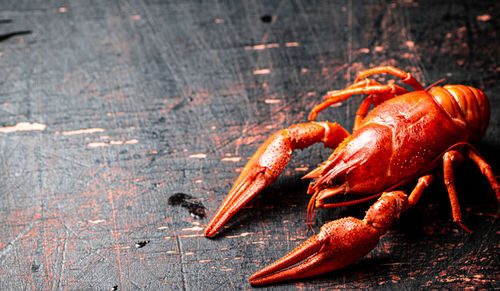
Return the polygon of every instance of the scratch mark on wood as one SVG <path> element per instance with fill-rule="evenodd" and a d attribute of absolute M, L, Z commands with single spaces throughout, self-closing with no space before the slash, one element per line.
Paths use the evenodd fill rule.
<path fill-rule="evenodd" d="M 239 162 L 241 159 L 241 157 L 224 157 L 226 158 L 222 158 L 221 161 L 228 162 Z"/>
<path fill-rule="evenodd" d="M 184 235 L 170 236 L 165 236 L 164 239 L 167 240 L 171 239 L 175 237 L 184 238 L 203 237 L 204 236 L 203 233 L 198 233 L 196 234 L 188 234 Z"/>
<path fill-rule="evenodd" d="M 245 50 L 262 50 L 272 48 L 278 48 L 280 47 L 279 43 L 270 43 L 266 44 L 262 44 L 250 46 L 244 46 Z"/>
<path fill-rule="evenodd" d="M 67 131 L 62 131 L 61 134 L 64 135 L 74 135 L 85 134 L 89 134 L 99 132 L 103 132 L 106 130 L 103 128 L 89 128 L 87 129 L 83 129 Z"/>
<path fill-rule="evenodd" d="M 207 154 L 201 153 L 197 154 L 193 154 L 188 156 L 188 158 L 192 158 L 203 159 L 207 157 Z"/>
<path fill-rule="evenodd" d="M 181 231 L 200 231 L 204 229 L 198 226 L 196 226 L 194 227 L 181 229 Z"/>
<path fill-rule="evenodd" d="M 58 290 L 60 287 L 64 276 L 64 272 L 66 263 L 66 256 L 68 241 L 69 232 L 67 228 L 66 228 L 64 240 L 62 253 L 61 256 L 60 268 L 58 273 L 59 275 L 59 277 L 57 281 L 57 285 L 53 286 L 55 285 L 52 286 L 52 290 Z"/>
<path fill-rule="evenodd" d="M 491 20 L 491 15 L 489 14 L 481 14 L 483 15 L 479 15 L 476 17 L 477 21 L 484 22 Z"/>
<path fill-rule="evenodd" d="M 183 290 L 188 290 L 187 285 L 187 283 L 184 272 L 184 263 L 183 252 L 181 242 L 179 236 L 175 236 L 177 245 L 180 262 L 180 267 L 181 275 L 183 286 Z"/>
<path fill-rule="evenodd" d="M 254 70 L 253 73 L 255 75 L 261 75 L 270 74 L 271 70 L 269 69 L 261 69 L 257 70 Z"/>
<path fill-rule="evenodd" d="M 0 128 L 0 132 L 3 133 L 9 133 L 23 131 L 41 131 L 45 130 L 47 126 L 44 124 L 38 123 L 20 122 L 13 126 L 9 126 Z"/>
<path fill-rule="evenodd" d="M 108 190 L 108 200 L 111 206 L 113 230 L 113 233 L 112 233 L 115 245 L 116 260 L 118 269 L 118 272 L 120 283 L 121 290 L 123 288 L 123 284 L 122 275 L 120 255 L 120 248 L 118 238 L 117 226 L 116 221 L 116 210 L 114 205 L 114 201 L 113 194 L 111 190 Z"/>
<path fill-rule="evenodd" d="M 225 236 L 228 238 L 244 237 L 246 237 L 246 236 L 254 234 L 253 232 L 246 232 L 242 233 L 238 235 Z"/>
<path fill-rule="evenodd" d="M 415 44 L 415 42 L 413 41 L 407 41 L 405 42 L 409 49 L 410 47 L 410 49 L 414 48 Z"/>
<path fill-rule="evenodd" d="M 266 99 L 263 101 L 267 104 L 277 104 L 281 103 L 281 100 L 279 99 Z"/>
<path fill-rule="evenodd" d="M 139 142 L 139 140 L 135 139 L 130 139 L 132 140 L 120 141 L 109 141 L 110 145 L 114 145 L 131 144 L 135 144 Z"/>
<path fill-rule="evenodd" d="M 8 254 L 14 245 L 19 239 L 20 238 L 30 231 L 32 228 L 37 219 L 38 219 L 39 215 L 36 215 L 38 216 L 34 219 L 27 225 L 17 234 L 15 238 L 8 242 L 6 246 L 1 249 L 0 250 L 0 258 L 2 258 L 7 254 Z"/>
<path fill-rule="evenodd" d="M 94 143 L 89 143 L 87 146 L 91 148 L 102 147 L 108 146 L 109 144 L 110 143 L 100 142 L 92 142 Z"/>
<path fill-rule="evenodd" d="M 121 141 L 117 140 L 113 140 L 108 142 L 93 142 L 86 145 L 91 148 L 104 147 L 112 145 L 135 144 L 139 143 L 139 140 L 135 139 L 130 139 L 132 140 Z"/>
<path fill-rule="evenodd" d="M 97 224 L 105 222 L 105 220 L 103 219 L 100 219 L 96 220 L 88 220 L 88 222 L 93 224 Z"/>

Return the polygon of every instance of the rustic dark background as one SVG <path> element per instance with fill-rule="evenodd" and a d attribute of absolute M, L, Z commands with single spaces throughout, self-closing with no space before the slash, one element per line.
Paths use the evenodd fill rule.
<path fill-rule="evenodd" d="M 254 272 L 289 252 L 312 233 L 306 234 L 307 182 L 299 178 L 330 154 L 319 145 L 296 154 L 282 177 L 233 219 L 216 239 L 204 239 L 202 231 L 250 156 L 271 132 L 305 120 L 309 111 L 328 90 L 345 88 L 360 70 L 378 65 L 393 65 L 411 72 L 426 85 L 445 77 L 449 83 L 477 86 L 489 96 L 492 108 L 491 124 L 478 149 L 500 174 L 500 65 L 500 2 L 496 1 L 328 1 L 118 1 L 24 1 L 0 1 L 0 290 L 21 289 L 47 290 L 68 289 L 123 290 L 146 289 L 209 290 L 250 289 L 248 278 Z M 487 182 L 473 164 L 466 162 L 456 171 L 458 192 L 465 223 L 474 232 L 467 234 L 453 223 L 445 187 L 439 179 L 425 191 L 419 205 L 403 214 L 373 252 L 349 268 L 311 279 L 279 284 L 273 289 L 347 289 L 367 287 L 375 289 L 450 289 L 499 288 L 499 229 L 497 204 Z M 318 118 L 339 122 L 347 128 L 353 127 L 354 113 L 362 98 L 358 96 L 322 113 Z M 318 227 L 327 221 L 349 215 L 361 217 L 370 204 L 366 203 L 351 207 L 318 211 Z M 178 192 L 194 197 L 181 202 L 170 197 Z"/>

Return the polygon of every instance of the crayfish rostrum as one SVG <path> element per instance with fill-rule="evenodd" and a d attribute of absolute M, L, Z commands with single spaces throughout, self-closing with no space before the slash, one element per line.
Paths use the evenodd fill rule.
<path fill-rule="evenodd" d="M 500 187 L 490 167 L 480 156 L 470 143 L 477 142 L 485 133 L 490 117 L 489 101 L 482 91 L 473 87 L 460 85 L 432 86 L 426 90 L 411 74 L 390 66 L 384 66 L 361 71 L 352 85 L 342 90 L 328 92 L 322 103 L 313 108 L 309 116 L 310 122 L 293 125 L 274 134 L 260 147 L 247 164 L 227 196 L 205 229 L 205 236 L 210 237 L 217 233 L 225 223 L 261 190 L 277 179 L 289 161 L 293 150 L 305 148 L 319 142 L 335 150 L 328 159 L 304 177 L 312 179 L 308 191 L 311 196 L 307 212 L 307 221 L 311 220 L 316 208 L 326 208 L 350 205 L 372 199 L 379 198 L 368 210 L 363 220 L 350 217 L 338 219 L 322 226 L 320 233 L 311 237 L 286 256 L 252 275 L 249 282 L 254 286 L 313 276 L 339 269 L 359 259 L 371 251 L 401 213 L 417 203 L 424 189 L 434 180 L 437 170 L 442 170 L 450 201 L 453 219 L 463 230 L 470 232 L 463 223 L 454 183 L 453 166 L 467 158 L 473 161 L 487 178 L 500 202 Z M 345 100 L 355 94 L 367 94 L 357 111 L 352 135 L 336 123 L 314 121 L 318 113 L 329 106 Z M 382 73 L 396 76 L 415 90 L 411 92 L 396 84 L 382 84 L 367 77 Z M 340 194 L 356 194 L 362 197 L 348 202 L 324 203 L 326 199 Z M 395 189 L 413 181 L 418 181 L 409 195 Z"/>

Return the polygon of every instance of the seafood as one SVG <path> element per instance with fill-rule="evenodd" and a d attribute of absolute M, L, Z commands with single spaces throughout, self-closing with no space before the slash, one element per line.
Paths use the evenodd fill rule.
<path fill-rule="evenodd" d="M 453 219 L 464 231 L 471 232 L 463 223 L 454 183 L 453 167 L 465 159 L 472 160 L 486 177 L 500 202 L 500 187 L 489 165 L 484 161 L 471 144 L 480 140 L 487 130 L 490 114 L 489 100 L 481 90 L 469 86 L 457 85 L 435 86 L 425 89 L 411 74 L 390 66 L 384 66 L 361 71 L 353 84 L 345 89 L 328 92 L 323 102 L 312 109 L 307 123 L 293 125 L 274 134 L 260 147 L 247 164 L 227 196 L 203 232 L 208 237 L 215 235 L 230 218 L 263 189 L 276 180 L 288 163 L 294 150 L 305 148 L 319 142 L 334 150 L 328 159 L 304 177 L 312 180 L 307 193 L 312 195 L 307 210 L 308 225 L 318 209 L 351 205 L 377 198 L 362 220 L 351 217 L 343 218 L 324 224 L 320 231 L 283 258 L 252 275 L 249 282 L 254 286 L 318 275 L 345 267 L 370 252 L 400 214 L 417 203 L 423 191 L 435 178 L 437 170 L 442 170 L 450 201 Z M 352 134 L 336 123 L 314 121 L 318 113 L 336 103 L 344 101 L 355 94 L 367 94 L 357 111 Z M 411 92 L 396 84 L 382 84 L 368 77 L 383 73 L 393 75 L 412 88 Z M 325 200 L 341 194 L 359 195 L 359 199 L 343 202 L 329 203 Z M 416 180 L 416 185 L 409 195 L 395 189 Z"/>

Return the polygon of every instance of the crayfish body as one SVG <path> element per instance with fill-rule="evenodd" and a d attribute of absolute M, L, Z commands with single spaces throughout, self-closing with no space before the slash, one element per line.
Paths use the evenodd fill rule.
<path fill-rule="evenodd" d="M 204 233 L 208 237 L 215 235 L 229 219 L 260 191 L 276 180 L 290 160 L 293 150 L 302 149 L 319 142 L 335 150 L 325 162 L 304 177 L 312 179 L 308 192 L 311 196 L 307 212 L 308 224 L 317 209 L 351 205 L 379 197 L 367 212 L 363 220 L 350 217 L 339 219 L 325 224 L 318 235 L 314 235 L 286 256 L 251 276 L 250 281 L 251 285 L 260 285 L 313 276 L 339 269 L 350 264 L 370 252 L 400 214 L 417 203 L 424 189 L 434 180 L 436 171 L 441 168 L 450 199 L 453 219 L 460 227 L 469 232 L 462 220 L 454 183 L 453 166 L 467 157 L 476 163 L 488 180 L 500 202 L 500 187 L 490 167 L 469 143 L 479 141 L 485 133 L 490 118 L 490 107 L 486 95 L 479 89 L 461 85 L 434 86 L 427 90 L 410 74 L 390 66 L 374 68 L 360 72 L 354 84 L 343 90 L 329 92 L 324 98 L 324 102 L 313 108 L 309 116 L 310 122 L 295 125 L 277 132 L 261 146 L 246 165 L 228 195 L 207 226 Z M 355 94 L 368 94 L 357 111 L 352 135 L 336 123 L 314 121 L 318 113 L 329 106 L 347 99 Z M 367 77 L 381 73 L 393 74 L 415 90 L 411 92 L 395 84 L 383 85 Z M 326 199 L 341 194 L 363 195 L 361 199 L 337 203 L 325 203 Z M 417 184 L 409 195 L 393 189 L 416 180 Z"/>

